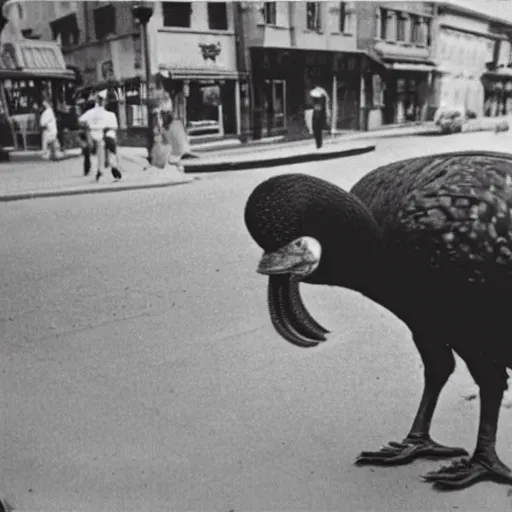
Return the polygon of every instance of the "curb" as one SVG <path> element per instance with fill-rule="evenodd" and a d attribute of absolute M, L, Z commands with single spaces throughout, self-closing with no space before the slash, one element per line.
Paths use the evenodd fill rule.
<path fill-rule="evenodd" d="M 206 162 L 202 163 L 198 162 L 194 164 L 182 162 L 184 166 L 184 172 L 199 173 L 226 171 L 248 170 L 263 167 L 267 168 L 287 164 L 291 164 L 326 160 L 358 155 L 373 151 L 377 148 L 375 144 L 368 144 L 370 145 L 359 146 L 355 148 L 318 153 L 309 153 L 301 155 L 290 155 L 259 159 L 234 162 L 225 160 L 218 162 Z"/>
<path fill-rule="evenodd" d="M 142 189 L 163 188 L 188 184 L 199 178 L 195 178 L 185 181 L 177 181 L 143 184 L 139 184 L 115 186 L 108 186 L 101 188 L 81 188 L 73 189 L 53 190 L 29 192 L 22 192 L 20 193 L 0 195 L 0 202 L 7 202 L 30 199 L 58 197 L 80 195 L 125 191 Z"/>

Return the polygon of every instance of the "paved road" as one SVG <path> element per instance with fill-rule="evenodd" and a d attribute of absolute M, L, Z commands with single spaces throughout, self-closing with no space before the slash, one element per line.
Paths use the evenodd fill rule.
<path fill-rule="evenodd" d="M 260 252 L 246 233 L 242 213 L 246 198 L 255 185 L 267 177 L 284 172 L 309 172 L 348 187 L 373 167 L 394 159 L 432 151 L 469 148 L 504 149 L 510 142 L 510 134 L 479 133 L 446 137 L 416 137 L 382 140 L 376 153 L 310 165 L 209 175 L 187 187 L 2 203 L 0 230 L 0 338 L 0 385 L 2 400 L 0 489 L 22 510 L 95 511 L 132 510 L 151 511 L 267 511 L 304 510 L 315 511 L 510 510 L 512 501 L 507 488 L 485 483 L 458 494 L 436 493 L 417 477 L 439 463 L 426 461 L 391 469 L 356 468 L 351 462 L 361 449 L 373 449 L 406 433 L 417 405 L 422 385 L 421 365 L 406 327 L 388 312 L 352 291 L 304 287 L 304 298 L 312 313 L 332 331 L 330 342 L 317 351 L 302 351 L 282 341 L 270 326 L 265 303 L 266 280 L 254 272 Z M 471 388 L 466 369 L 461 364 L 443 394 L 432 432 L 442 442 L 474 447 L 479 403 L 462 398 Z M 512 465 L 512 412 L 503 408 L 499 444 L 501 457 Z"/>

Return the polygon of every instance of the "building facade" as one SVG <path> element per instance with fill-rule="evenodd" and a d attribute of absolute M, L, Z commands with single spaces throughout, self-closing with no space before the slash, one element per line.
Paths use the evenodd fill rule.
<path fill-rule="evenodd" d="M 505 24 L 499 21 L 495 20 L 490 22 L 490 33 L 496 37 L 493 60 L 482 75 L 482 81 L 484 88 L 484 115 L 489 116 L 508 115 L 512 114 L 512 46 L 511 42 L 512 32 L 512 28 L 511 24 Z"/>
<path fill-rule="evenodd" d="M 148 30 L 152 72 L 159 75 L 159 85 L 167 89 L 173 100 L 175 115 L 183 120 L 190 136 L 217 135 L 239 135 L 241 131 L 240 112 L 240 75 L 237 65 L 234 22 L 235 4 L 228 2 L 153 2 L 154 12 L 148 24 Z M 107 2 L 103 1 L 73 2 L 46 2 L 32 1 L 23 4 L 34 4 L 33 16 L 26 16 L 22 29 L 38 35 L 42 40 L 59 40 L 67 65 L 76 70 L 80 83 L 83 102 L 95 90 L 106 87 L 109 91 L 109 108 L 116 111 L 119 117 L 121 141 L 137 143 L 144 138 L 144 129 L 147 125 L 145 65 L 139 26 L 132 14 L 133 2 Z"/>
<path fill-rule="evenodd" d="M 67 67 L 60 45 L 53 40 L 41 41 L 31 31 L 24 28 L 24 24 L 32 15 L 30 2 L 22 3 L 11 1 L 0 2 L 1 13 L 0 52 L 0 120 L 2 135 L 0 142 L 1 146 L 19 150 L 36 149 L 41 148 L 41 135 L 38 122 L 40 109 L 44 99 L 50 101 L 57 112 L 64 112 L 73 100 L 75 73 Z M 37 2 L 33 7 L 37 10 L 41 6 Z"/>
<path fill-rule="evenodd" d="M 328 91 L 332 105 L 332 114 L 328 128 L 332 132 L 342 130 L 355 130 L 364 128 L 364 119 L 361 115 L 361 78 L 370 70 L 382 70 L 382 64 L 364 49 L 359 48 L 358 2 L 242 2 L 242 21 L 246 66 L 250 71 L 252 82 L 253 115 L 252 119 L 255 137 L 286 133 L 291 136 L 305 131 L 304 115 L 308 115 L 310 104 L 309 92 L 315 83 Z"/>
<path fill-rule="evenodd" d="M 429 111 L 429 92 L 434 66 L 432 59 L 433 21 L 435 13 L 433 4 L 429 2 L 359 2 L 358 9 L 360 31 L 359 46 L 373 52 L 382 61 L 386 71 L 383 77 L 375 74 L 363 85 L 372 92 L 363 96 L 367 98 L 367 128 L 372 129 L 385 125 L 425 121 Z"/>
<path fill-rule="evenodd" d="M 480 116 L 484 115 L 485 93 L 482 76 L 494 59 L 496 44 L 502 38 L 497 34 L 491 34 L 489 20 L 485 17 L 471 10 L 467 10 L 456 4 L 444 3 L 438 5 L 436 21 L 436 37 L 434 57 L 436 65 L 432 95 L 434 106 L 452 105 L 465 107 Z"/>
<path fill-rule="evenodd" d="M 237 136 L 245 139 L 284 134 L 292 137 L 307 133 L 306 121 L 310 107 L 309 91 L 315 83 L 327 90 L 332 104 L 332 116 L 326 129 L 332 131 L 377 129 L 383 125 L 429 121 L 440 104 L 461 104 L 479 115 L 509 112 L 512 99 L 512 72 L 509 66 L 512 23 L 450 2 L 290 2 L 286 1 L 268 2 L 165 2 L 153 2 L 154 12 L 148 24 L 151 68 L 159 83 L 171 93 L 176 116 L 182 118 L 191 138 Z M 64 1 L 44 2 L 33 0 L 19 3 L 23 15 L 17 17 L 17 30 L 27 39 L 54 41 L 60 44 L 66 65 L 76 72 L 83 101 L 94 89 L 109 88 L 109 107 L 119 115 L 121 142 L 138 144 L 143 141 L 147 120 L 144 52 L 139 27 L 132 14 L 134 2 Z"/>

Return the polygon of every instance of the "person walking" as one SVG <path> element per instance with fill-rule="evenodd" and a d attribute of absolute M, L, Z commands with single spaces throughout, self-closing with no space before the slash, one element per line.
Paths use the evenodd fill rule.
<path fill-rule="evenodd" d="M 42 158 L 46 160 L 51 158 L 58 159 L 61 157 L 60 151 L 60 147 L 58 139 L 57 119 L 50 103 L 47 99 L 44 99 L 42 103 L 42 111 L 39 122 L 42 132 Z"/>
<path fill-rule="evenodd" d="M 328 101 L 329 103 L 329 97 L 326 91 L 316 83 L 310 93 L 313 106 L 312 127 L 317 149 L 321 148 L 323 144 L 323 130 L 328 118 L 330 117 Z"/>
<path fill-rule="evenodd" d="M 107 94 L 107 90 L 102 90 L 96 95 L 94 107 L 88 110 L 80 116 L 79 122 L 87 128 L 87 140 L 83 151 L 84 155 L 84 174 L 87 175 L 90 169 L 90 155 L 96 155 L 97 166 L 96 181 L 100 179 L 103 174 L 104 168 L 110 166 L 113 177 L 117 180 L 121 179 L 122 175 L 118 168 L 116 134 L 118 127 L 117 117 L 114 113 L 106 110 L 104 105 Z M 110 165 L 111 159 L 115 159 L 115 165 Z"/>

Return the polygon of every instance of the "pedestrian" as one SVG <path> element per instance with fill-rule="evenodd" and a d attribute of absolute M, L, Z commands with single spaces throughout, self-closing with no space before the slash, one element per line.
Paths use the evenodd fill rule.
<path fill-rule="evenodd" d="M 46 160 L 50 158 L 57 159 L 61 158 L 60 147 L 58 139 L 58 133 L 56 116 L 50 103 L 47 99 L 44 99 L 42 103 L 42 111 L 39 122 L 42 132 L 42 158 Z"/>
<path fill-rule="evenodd" d="M 328 117 L 330 117 L 329 110 L 329 97 L 326 91 L 316 83 L 310 93 L 313 105 L 312 127 L 317 149 L 321 149 L 323 142 L 323 130 L 326 124 Z"/>
<path fill-rule="evenodd" d="M 172 112 L 173 106 L 169 93 L 161 88 L 155 95 L 156 104 L 153 113 L 155 120 L 153 145 L 151 151 L 151 165 L 163 169 L 169 162 L 169 157 L 172 149 L 168 130 L 173 118 Z"/>
<path fill-rule="evenodd" d="M 59 143 L 62 152 L 65 157 L 66 154 L 66 133 L 70 131 L 67 126 L 68 122 L 68 112 L 66 107 L 63 102 L 59 101 L 57 107 L 56 111 L 57 129 L 57 139 Z"/>
<path fill-rule="evenodd" d="M 104 167 L 110 166 L 113 177 L 117 180 L 121 179 L 122 175 L 118 168 L 116 134 L 118 127 L 117 117 L 114 113 L 106 110 L 104 106 L 107 94 L 107 90 L 101 90 L 95 97 L 95 103 L 94 107 L 88 110 L 79 118 L 79 122 L 86 127 L 86 132 L 87 140 L 83 149 L 84 157 L 84 174 L 87 175 L 90 169 L 90 156 L 95 154 L 97 163 L 96 181 L 100 181 L 99 180 L 103 174 Z M 115 158 L 115 165 L 110 165 L 111 160 Z"/>

